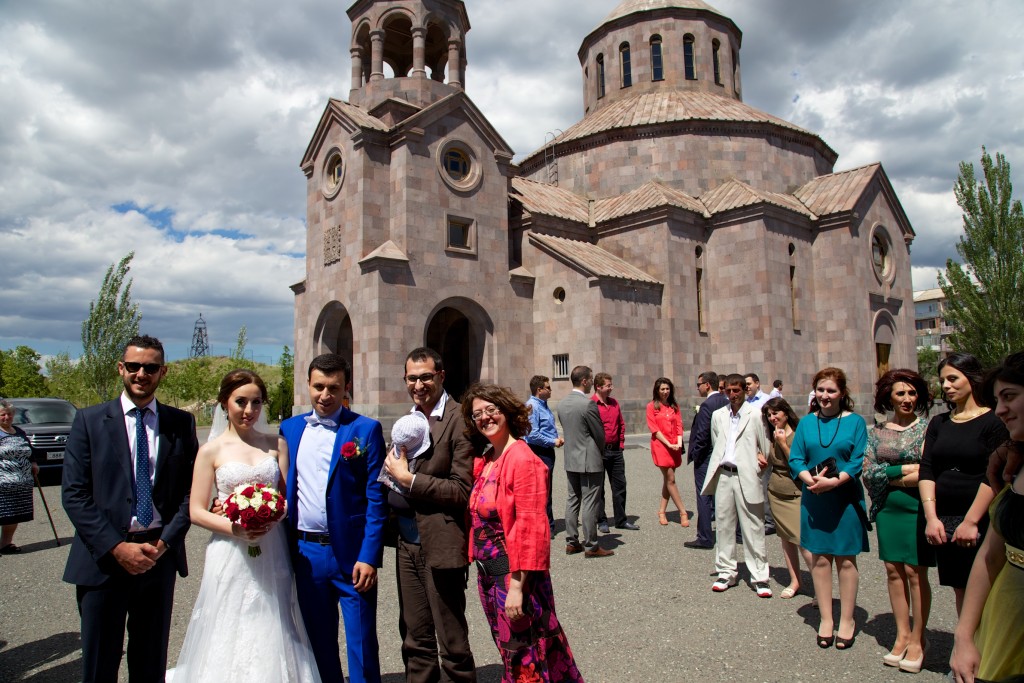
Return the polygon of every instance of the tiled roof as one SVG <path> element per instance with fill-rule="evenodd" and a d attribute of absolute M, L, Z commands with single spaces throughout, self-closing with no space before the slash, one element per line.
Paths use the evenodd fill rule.
<path fill-rule="evenodd" d="M 674 206 L 697 213 L 705 217 L 710 217 L 706 207 L 698 200 L 682 192 L 653 181 L 651 181 L 628 193 L 615 197 L 597 200 L 594 207 L 594 216 L 596 224 L 663 206 Z"/>
<path fill-rule="evenodd" d="M 711 214 L 719 213 L 764 202 L 784 208 L 806 216 L 812 219 L 816 218 L 815 214 L 797 199 L 791 195 L 759 190 L 734 178 L 729 180 L 701 196 L 700 200 Z"/>
<path fill-rule="evenodd" d="M 512 179 L 513 197 L 521 203 L 525 209 L 531 213 L 551 216 L 579 222 L 585 224 L 589 224 L 589 214 L 588 203 L 586 199 L 572 192 L 550 185 L 522 178 Z"/>
<path fill-rule="evenodd" d="M 642 93 L 613 102 L 586 117 L 568 129 L 553 142 L 557 145 L 584 138 L 605 131 L 656 124 L 690 121 L 748 122 L 768 123 L 817 138 L 818 136 L 782 119 L 768 114 L 737 100 L 714 94 L 696 91 L 666 91 Z"/>
<path fill-rule="evenodd" d="M 602 23 L 606 23 L 630 14 L 664 8 L 675 8 L 704 10 L 720 14 L 720 12 L 701 0 L 624 0 L 608 15 Z"/>
<path fill-rule="evenodd" d="M 598 278 L 606 278 L 659 285 L 663 284 L 624 260 L 617 257 L 598 246 L 590 243 L 536 233 L 530 233 L 529 238 L 532 243 L 574 265 L 591 277 Z"/>
<path fill-rule="evenodd" d="M 363 128 L 385 132 L 391 129 L 382 121 L 362 109 L 339 99 L 331 98 L 329 103 L 342 112 L 351 119 L 358 125 Z"/>
<path fill-rule="evenodd" d="M 868 185 L 880 169 L 880 164 L 875 163 L 869 165 L 837 173 L 817 177 L 798 189 L 793 195 L 814 213 L 821 216 L 837 213 L 852 211 Z"/>

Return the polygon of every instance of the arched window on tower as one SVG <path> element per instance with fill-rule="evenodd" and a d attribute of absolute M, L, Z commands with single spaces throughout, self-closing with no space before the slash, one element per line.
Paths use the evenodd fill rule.
<path fill-rule="evenodd" d="M 621 80 L 621 88 L 629 87 L 632 85 L 631 66 L 631 60 L 630 47 L 628 42 L 624 42 L 619 46 L 620 58 Z"/>
<path fill-rule="evenodd" d="M 603 98 L 605 95 L 605 67 L 603 54 L 599 54 L 596 59 L 597 96 L 599 98 Z"/>
<path fill-rule="evenodd" d="M 650 38 L 650 43 L 652 70 L 652 81 L 659 81 L 664 79 L 663 59 L 662 50 L 662 39 L 660 35 L 655 35 Z"/>
<path fill-rule="evenodd" d="M 720 54 L 721 43 L 716 39 L 712 41 L 713 55 L 713 62 L 714 80 L 715 84 L 722 85 Z"/>
<path fill-rule="evenodd" d="M 696 80 L 695 58 L 694 37 L 690 34 L 684 35 L 684 66 L 685 78 L 688 80 Z"/>

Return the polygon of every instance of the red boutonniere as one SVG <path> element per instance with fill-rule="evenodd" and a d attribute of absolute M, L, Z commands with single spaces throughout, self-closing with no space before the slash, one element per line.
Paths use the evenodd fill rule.
<path fill-rule="evenodd" d="M 343 444 L 341 448 L 341 455 L 346 460 L 353 460 L 364 456 L 366 451 L 360 445 L 359 438 L 353 438 L 352 441 Z"/>

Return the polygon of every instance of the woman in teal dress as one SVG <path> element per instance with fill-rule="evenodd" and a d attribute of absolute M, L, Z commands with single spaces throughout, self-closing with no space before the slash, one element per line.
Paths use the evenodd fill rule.
<path fill-rule="evenodd" d="M 1024 477 L 1019 472 L 1012 484 L 1003 488 L 990 507 L 991 525 L 970 572 L 959 620 L 954 635 L 954 646 L 950 661 L 952 679 L 958 683 L 972 683 L 976 680 L 996 681 L 1017 680 L 1024 671 L 1024 584 Z M 985 382 L 984 396 L 996 395 L 995 414 L 1006 426 L 1017 450 L 1024 447 L 1024 351 L 1008 356 L 1001 366 L 991 372 Z"/>
<path fill-rule="evenodd" d="M 812 414 L 799 422 L 790 453 L 790 467 L 794 478 L 802 480 L 800 545 L 813 554 L 812 577 L 821 617 L 816 641 L 820 648 L 829 648 L 835 641 L 837 649 L 848 649 L 853 646 L 855 635 L 854 613 L 859 582 L 856 554 L 868 551 L 867 519 L 860 477 L 867 437 L 864 419 L 853 413 L 853 401 L 849 394 L 845 372 L 837 368 L 825 368 L 815 375 L 813 384 L 815 393 L 811 406 Z M 832 607 L 832 564 L 837 568 L 840 597 L 840 617 L 838 630 L 835 634 Z"/>
<path fill-rule="evenodd" d="M 918 673 L 924 656 L 924 633 L 930 612 L 931 592 L 926 569 L 935 565 L 934 549 L 924 540 L 925 519 L 917 486 L 921 458 L 927 424 L 924 419 L 933 405 L 927 383 L 918 373 L 907 369 L 887 371 L 877 382 L 874 403 L 875 411 L 882 414 L 893 413 L 892 420 L 869 429 L 863 479 L 872 501 L 868 519 L 877 523 L 878 551 L 886 570 L 888 590 L 896 628 L 896 640 L 890 652 L 883 656 L 883 664 Z"/>

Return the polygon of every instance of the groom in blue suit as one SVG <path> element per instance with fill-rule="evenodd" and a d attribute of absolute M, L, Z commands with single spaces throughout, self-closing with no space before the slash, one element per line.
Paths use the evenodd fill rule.
<path fill-rule="evenodd" d="M 381 683 L 376 622 L 377 594 L 377 567 L 382 566 L 383 528 L 386 517 L 386 498 L 377 479 L 386 453 L 381 423 L 346 409 L 341 401 L 350 387 L 351 368 L 345 359 L 335 354 L 322 354 L 311 362 L 308 372 L 308 383 L 313 412 L 289 418 L 282 423 L 280 431 L 288 445 L 290 463 L 287 478 L 288 527 L 293 539 L 293 561 L 299 604 L 323 683 L 344 683 L 338 647 L 339 617 L 335 603 L 339 602 L 344 623 L 351 683 Z"/>

